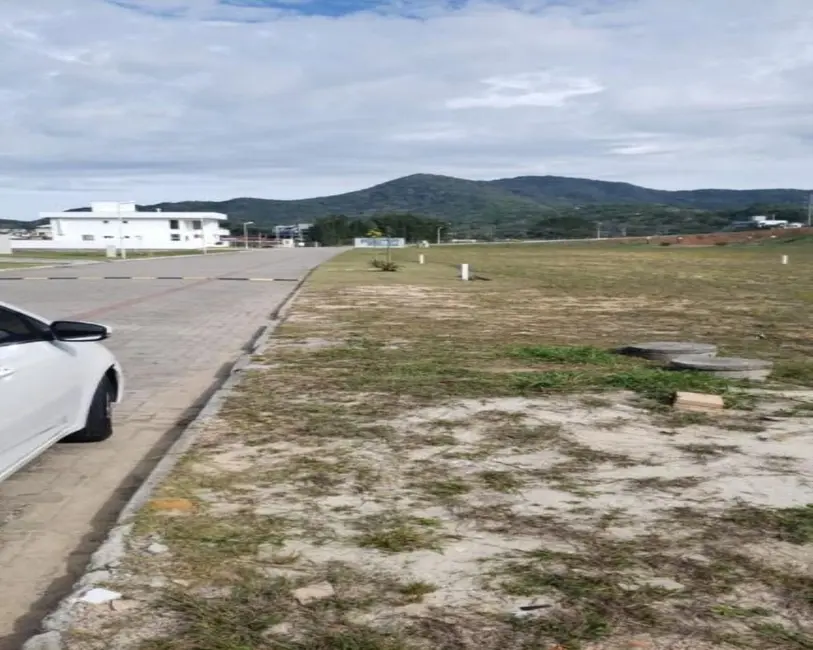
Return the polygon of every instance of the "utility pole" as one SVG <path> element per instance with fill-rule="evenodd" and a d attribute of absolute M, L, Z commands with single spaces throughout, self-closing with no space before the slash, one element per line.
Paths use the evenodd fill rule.
<path fill-rule="evenodd" d="M 440 245 L 441 243 L 441 232 L 444 228 L 444 226 L 439 226 L 437 229 L 437 244 Z"/>
<path fill-rule="evenodd" d="M 247 251 L 249 247 L 248 236 L 248 226 L 254 224 L 254 222 L 253 221 L 243 222 L 244 243 L 244 247 Z"/>
<path fill-rule="evenodd" d="M 809 194 L 808 201 L 807 222 L 807 226 L 810 227 L 813 225 L 813 192 Z"/>
<path fill-rule="evenodd" d="M 118 225 L 119 251 L 120 259 L 126 259 L 126 250 L 124 246 L 123 227 L 123 223 L 121 211 L 121 203 L 117 201 L 116 206 Z"/>
<path fill-rule="evenodd" d="M 596 239 L 601 239 L 601 228 L 602 224 L 600 221 L 596 222 Z"/>

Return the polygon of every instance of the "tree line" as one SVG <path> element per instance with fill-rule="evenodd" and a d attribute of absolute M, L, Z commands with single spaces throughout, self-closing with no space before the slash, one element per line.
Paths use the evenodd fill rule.
<path fill-rule="evenodd" d="M 307 238 L 324 246 L 350 245 L 355 238 L 373 236 L 400 237 L 411 243 L 422 241 L 436 241 L 439 228 L 441 232 L 447 227 L 447 223 L 433 218 L 406 213 L 402 214 L 388 214 L 378 215 L 367 218 L 353 218 L 343 215 L 334 215 L 315 220 L 312 226 L 307 232 Z"/>
<path fill-rule="evenodd" d="M 565 206 L 542 214 L 536 213 L 498 217 L 493 219 L 467 222 L 449 222 L 438 218 L 411 213 L 387 213 L 362 217 L 351 217 L 340 213 L 316 219 L 305 237 L 324 246 L 350 245 L 356 237 L 380 236 L 401 237 L 412 243 L 423 241 L 436 242 L 439 234 L 444 241 L 453 238 L 475 238 L 480 240 L 531 239 L 568 239 L 591 238 L 599 234 L 604 237 L 707 233 L 722 230 L 732 223 L 754 215 L 772 215 L 781 220 L 807 222 L 806 208 L 800 206 L 757 204 L 741 209 L 717 210 L 705 210 L 659 205 L 605 204 L 601 205 Z M 273 227 L 258 225 L 251 228 L 269 235 L 274 233 Z M 233 223 L 229 226 L 235 235 L 242 235 L 240 223 Z"/>

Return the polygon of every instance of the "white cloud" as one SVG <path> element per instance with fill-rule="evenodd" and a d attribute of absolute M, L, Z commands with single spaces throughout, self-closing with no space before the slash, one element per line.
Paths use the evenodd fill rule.
<path fill-rule="evenodd" d="M 33 218 L 37 211 L 85 204 L 92 199 L 153 201 L 256 196 L 287 198 L 347 191 L 413 172 L 441 173 L 477 178 L 543 173 L 623 180 L 664 188 L 718 186 L 740 187 L 809 186 L 813 155 L 813 4 L 808 0 L 657 0 L 569 1 L 388 0 L 261 0 L 225 3 L 214 0 L 39 0 L 6 4 L 0 24 L 0 216 Z"/>
<path fill-rule="evenodd" d="M 570 98 L 602 92 L 603 87 L 591 79 L 570 77 L 565 75 L 556 75 L 550 72 L 540 72 L 487 78 L 481 82 L 489 87 L 487 91 L 479 95 L 455 98 L 446 101 L 446 107 L 452 109 L 485 108 L 512 108 L 525 106 L 538 107 L 564 107 Z"/>

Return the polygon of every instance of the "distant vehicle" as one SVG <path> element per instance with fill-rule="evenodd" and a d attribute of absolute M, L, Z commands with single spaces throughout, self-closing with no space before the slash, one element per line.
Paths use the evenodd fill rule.
<path fill-rule="evenodd" d="M 749 219 L 756 227 L 760 229 L 779 228 L 783 228 L 787 227 L 789 222 L 786 220 L 779 220 L 760 215 L 761 216 L 754 216 Z"/>
<path fill-rule="evenodd" d="M 113 434 L 112 405 L 121 401 L 123 384 L 121 368 L 113 354 L 98 342 L 110 337 L 110 330 L 103 325 L 78 321 L 50 321 L 0 301 L 0 482 L 61 440 L 72 442 L 97 442 L 109 438 Z"/>
<path fill-rule="evenodd" d="M 725 230 L 748 230 L 763 229 L 784 228 L 789 227 L 789 222 L 785 220 L 770 219 L 769 217 L 760 215 L 750 217 L 747 221 L 740 221 L 731 223 Z"/>

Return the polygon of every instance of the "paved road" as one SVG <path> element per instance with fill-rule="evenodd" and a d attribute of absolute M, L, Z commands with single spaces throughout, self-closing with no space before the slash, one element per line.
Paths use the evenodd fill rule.
<path fill-rule="evenodd" d="M 88 318 L 111 325 L 115 333 L 108 343 L 124 367 L 127 381 L 126 400 L 117 413 L 117 429 L 112 439 L 96 445 L 58 445 L 0 486 L 0 650 L 16 650 L 80 575 L 89 555 L 113 523 L 115 516 L 211 389 L 293 287 L 292 283 L 209 280 L 81 280 L 1 281 L 0 298 L 45 316 Z M 298 277 L 336 253 L 336 249 L 278 249 L 265 251 L 154 260 L 142 260 L 71 268 L 70 275 L 97 276 L 107 275 L 284 278 Z M 25 276 L 67 275 L 64 269 L 27 270 Z M 19 275 L 19 271 L 7 270 L 0 275 Z"/>

